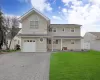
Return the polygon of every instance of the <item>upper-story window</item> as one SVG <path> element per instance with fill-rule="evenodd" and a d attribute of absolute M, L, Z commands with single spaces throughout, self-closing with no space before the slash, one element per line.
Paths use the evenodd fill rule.
<path fill-rule="evenodd" d="M 49 27 L 48 31 L 49 29 L 49 32 L 52 32 L 52 28 Z"/>
<path fill-rule="evenodd" d="M 56 32 L 56 28 L 53 28 L 52 31 L 55 32 Z"/>
<path fill-rule="evenodd" d="M 38 16 L 34 16 L 34 19 L 30 21 L 30 28 L 34 28 L 37 29 L 39 26 L 39 21 Z"/>
<path fill-rule="evenodd" d="M 47 39 L 47 43 L 50 44 L 51 44 L 51 39 Z"/>
<path fill-rule="evenodd" d="M 36 30 L 39 26 L 38 21 L 30 21 L 30 28 L 36 28 Z"/>
<path fill-rule="evenodd" d="M 62 30 L 64 33 L 65 29 L 65 28 L 63 28 Z"/>
<path fill-rule="evenodd" d="M 75 32 L 75 28 L 71 28 L 71 32 Z"/>

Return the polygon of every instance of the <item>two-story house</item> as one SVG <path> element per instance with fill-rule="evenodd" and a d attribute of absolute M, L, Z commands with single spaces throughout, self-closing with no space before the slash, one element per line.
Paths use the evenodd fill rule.
<path fill-rule="evenodd" d="M 21 48 L 22 52 L 44 52 L 58 50 L 80 50 L 81 48 L 81 32 L 80 34 L 81 29 L 81 25 L 73 24 L 50 24 L 50 19 L 48 18 L 40 12 L 34 8 L 33 8 L 22 16 L 20 17 L 20 21 L 22 24 L 22 32 L 19 36 L 21 37 Z"/>
<path fill-rule="evenodd" d="M 100 32 L 87 32 L 84 36 L 84 49 L 88 49 L 99 50 L 100 52 Z"/>

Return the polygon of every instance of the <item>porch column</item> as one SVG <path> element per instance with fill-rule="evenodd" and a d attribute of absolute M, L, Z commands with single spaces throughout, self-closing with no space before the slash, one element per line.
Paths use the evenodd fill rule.
<path fill-rule="evenodd" d="M 62 38 L 61 40 L 61 51 L 62 49 Z"/>
<path fill-rule="evenodd" d="M 52 38 L 52 52 L 53 50 L 53 36 Z"/>

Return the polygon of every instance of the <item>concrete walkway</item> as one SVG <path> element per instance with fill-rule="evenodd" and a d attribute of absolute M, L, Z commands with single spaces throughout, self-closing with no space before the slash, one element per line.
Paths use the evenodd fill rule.
<path fill-rule="evenodd" d="M 49 80 L 49 65 L 50 53 L 11 53 L 9 54 L 1 54 L 0 57 L 0 80 Z"/>

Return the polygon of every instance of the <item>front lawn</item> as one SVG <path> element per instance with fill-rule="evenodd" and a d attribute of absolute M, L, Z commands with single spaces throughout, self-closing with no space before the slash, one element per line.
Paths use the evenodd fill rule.
<path fill-rule="evenodd" d="M 100 80 L 100 52 L 94 51 L 90 51 L 88 52 L 61 52 L 55 53 L 51 55 L 50 66 L 50 80 Z"/>

